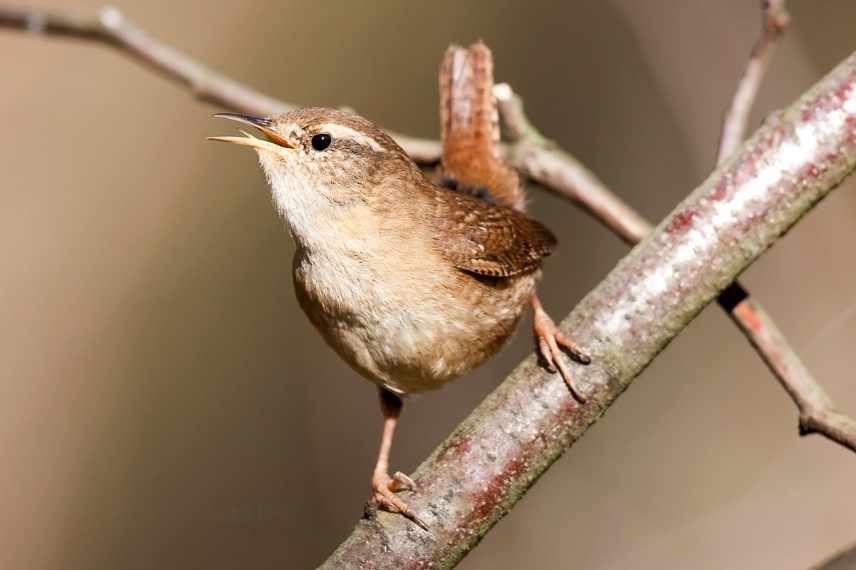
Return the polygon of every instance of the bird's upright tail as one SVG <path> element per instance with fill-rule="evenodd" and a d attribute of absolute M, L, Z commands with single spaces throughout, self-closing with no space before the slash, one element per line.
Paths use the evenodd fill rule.
<path fill-rule="evenodd" d="M 477 196 L 491 202 L 522 210 L 524 203 L 523 191 L 516 171 L 501 160 L 499 153 L 499 130 L 498 115 L 493 94 L 493 64 L 491 51 L 483 42 L 479 41 L 468 48 L 450 45 L 442 62 L 440 72 L 440 109 L 442 140 L 442 184 L 452 189 Z"/>

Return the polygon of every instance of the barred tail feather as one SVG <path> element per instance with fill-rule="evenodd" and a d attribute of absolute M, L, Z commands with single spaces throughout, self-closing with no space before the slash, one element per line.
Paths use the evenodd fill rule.
<path fill-rule="evenodd" d="M 469 48 L 451 46 L 447 51 L 441 65 L 440 76 L 440 111 L 443 149 L 442 168 L 443 182 L 447 187 L 484 198 L 488 201 L 522 210 L 524 199 L 523 192 L 516 171 L 503 162 L 499 155 L 499 130 L 498 115 L 492 91 L 493 85 L 493 65 L 491 52 L 483 42 L 477 42 Z"/>

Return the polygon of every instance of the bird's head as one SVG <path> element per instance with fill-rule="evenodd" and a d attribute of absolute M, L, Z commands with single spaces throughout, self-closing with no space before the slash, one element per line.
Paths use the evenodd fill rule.
<path fill-rule="evenodd" d="M 369 121 L 357 115 L 334 109 L 322 108 L 304 108 L 271 118 L 231 113 L 221 113 L 214 116 L 240 122 L 252 127 L 260 133 L 261 138 L 242 131 L 243 136 L 210 136 L 210 140 L 232 143 L 250 147 L 256 150 L 273 192 L 275 201 L 284 215 L 289 218 L 296 214 L 293 210 L 301 207 L 314 209 L 366 200 L 371 193 L 398 177 L 411 177 L 416 167 L 399 145 L 388 135 Z"/>

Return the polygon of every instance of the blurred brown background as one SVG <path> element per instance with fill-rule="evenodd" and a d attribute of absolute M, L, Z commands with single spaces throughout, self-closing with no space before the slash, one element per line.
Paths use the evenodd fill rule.
<path fill-rule="evenodd" d="M 231 130 L 181 88 L 102 47 L 0 31 L 0 259 L 0 567 L 9 569 L 300 568 L 319 563 L 350 530 L 365 500 L 380 427 L 375 391 L 332 355 L 297 308 L 290 277 L 291 242 L 269 203 L 268 191 L 252 154 L 204 142 L 204 136 Z M 299 104 L 350 105 L 387 128 L 436 137 L 436 68 L 447 44 L 484 38 L 494 50 L 498 79 L 511 82 L 525 98 L 534 122 L 578 156 L 642 213 L 657 221 L 710 172 L 720 121 L 758 29 L 758 1 L 534 2 L 326 3 L 262 0 L 232 2 L 119 0 L 124 14 L 161 38 L 254 86 Z M 856 457 L 821 438 L 797 438 L 795 408 L 721 311 L 711 307 L 647 370 L 642 378 L 465 561 L 461 568 L 804 568 L 856 539 Z M 856 414 L 856 387 L 850 362 L 856 325 L 856 198 L 852 179 L 744 275 L 840 406 Z M 774 61 L 753 116 L 753 128 L 771 110 L 790 102 L 855 47 L 853 0 L 793 1 L 793 24 Z M 566 203 L 534 189 L 531 210 L 557 233 L 563 246 L 548 265 L 542 289 L 548 309 L 560 317 L 611 269 L 626 250 L 616 238 Z M 529 333 L 521 333 L 501 357 L 440 393 L 410 400 L 393 454 L 393 467 L 410 471 L 531 348 Z M 56 0 L 32 3 L 90 12 L 101 2 Z"/>

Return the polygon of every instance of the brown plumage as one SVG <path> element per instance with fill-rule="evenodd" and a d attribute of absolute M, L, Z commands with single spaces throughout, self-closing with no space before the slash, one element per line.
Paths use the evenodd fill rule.
<path fill-rule="evenodd" d="M 448 243 L 447 254 L 454 265 L 462 270 L 481 275 L 506 278 L 535 271 L 554 248 L 557 241 L 549 230 L 522 214 L 525 197 L 517 172 L 501 160 L 498 147 L 500 135 L 497 111 L 493 96 L 493 68 L 491 52 L 482 41 L 467 48 L 452 45 L 447 51 L 440 68 L 440 106 L 443 152 L 440 174 L 441 185 L 454 191 L 454 196 L 443 196 L 438 202 L 437 222 L 442 228 L 455 234 L 457 239 Z"/>
<path fill-rule="evenodd" d="M 266 137 L 215 137 L 219 140 L 255 147 L 272 189 L 275 204 L 284 217 L 297 246 L 293 263 L 295 292 L 300 305 L 327 343 L 360 374 L 379 386 L 385 422 L 380 452 L 371 485 L 380 505 L 401 512 L 424 527 L 425 525 L 394 492 L 414 486 L 405 474 L 388 474 L 388 455 L 402 400 L 397 395 L 433 390 L 476 367 L 499 350 L 512 333 L 525 306 L 532 300 L 540 349 L 549 362 L 556 362 L 565 377 L 556 342 L 569 346 L 533 297 L 542 260 L 551 253 L 557 241 L 547 229 L 522 213 L 523 193 L 517 174 L 499 159 L 495 104 L 492 97 L 492 67 L 489 49 L 479 43 L 469 49 L 449 48 L 441 72 L 441 109 L 444 153 L 441 185 L 433 184 L 390 137 L 367 120 L 347 112 L 321 108 L 302 109 L 274 118 L 222 115 L 257 127 Z"/>
<path fill-rule="evenodd" d="M 493 65 L 491 52 L 483 42 L 477 42 L 468 49 L 457 46 L 449 47 L 442 62 L 440 70 L 440 109 L 443 152 L 441 171 L 446 183 L 461 191 L 478 194 L 485 191 L 494 202 L 523 211 L 524 196 L 517 172 L 500 159 L 498 145 L 500 137 L 498 115 L 493 97 Z"/>
<path fill-rule="evenodd" d="M 551 254 L 556 244 L 555 237 L 541 224 L 508 207 L 492 205 L 477 198 L 445 191 L 446 195 L 437 201 L 434 219 L 442 235 L 443 252 L 457 268 L 471 273 L 494 277 L 509 278 L 532 272 L 539 268 L 544 258 Z"/>

